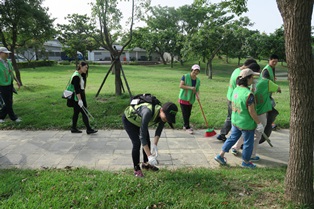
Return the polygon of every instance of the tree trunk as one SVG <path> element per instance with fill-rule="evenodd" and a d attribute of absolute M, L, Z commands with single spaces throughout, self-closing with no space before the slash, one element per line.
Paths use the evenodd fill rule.
<path fill-rule="evenodd" d="M 118 57 L 115 63 L 115 94 L 116 96 L 120 96 L 122 93 L 122 88 L 121 71 L 121 62 L 119 57 Z"/>
<path fill-rule="evenodd" d="M 163 54 L 165 53 L 160 53 L 160 56 L 164 65 L 166 65 L 167 64 L 166 59 L 165 61 Z"/>
<path fill-rule="evenodd" d="M 212 79 L 212 60 L 214 59 L 208 59 L 207 65 L 208 71 L 208 79 Z"/>
<path fill-rule="evenodd" d="M 311 45 L 311 18 L 313 10 L 313 0 L 277 0 L 278 7 L 283 18 L 285 34 L 286 59 L 287 61 L 290 93 L 290 149 L 288 165 L 285 181 L 285 197 L 295 203 L 300 204 L 314 205 L 313 176 L 313 148 L 314 124 L 313 120 L 314 110 L 314 100 L 313 96 L 314 88 L 314 77 L 313 70 L 314 68 Z"/>
<path fill-rule="evenodd" d="M 174 58 L 175 57 L 171 55 L 171 68 L 173 68 Z"/>
<path fill-rule="evenodd" d="M 241 63 L 241 58 L 239 56 L 238 58 L 238 66 L 242 65 L 241 64 L 240 61 Z"/>
<path fill-rule="evenodd" d="M 19 81 L 22 87 L 23 83 L 22 85 L 21 75 L 19 69 L 18 69 L 16 60 L 14 55 L 15 53 L 15 51 L 12 47 L 11 50 L 12 53 L 11 57 L 11 61 L 15 72 L 15 76 L 18 81 Z"/>

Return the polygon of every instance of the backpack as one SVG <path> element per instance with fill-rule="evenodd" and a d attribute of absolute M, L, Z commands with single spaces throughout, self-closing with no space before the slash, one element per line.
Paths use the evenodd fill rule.
<path fill-rule="evenodd" d="M 147 103 L 152 104 L 152 115 L 154 115 L 155 107 L 156 105 L 160 105 L 161 107 L 161 103 L 156 97 L 149 93 L 144 93 L 146 94 L 139 94 L 132 97 L 131 96 L 131 100 L 130 104 L 133 108 L 135 111 L 135 105 L 138 105 L 143 103 Z"/>

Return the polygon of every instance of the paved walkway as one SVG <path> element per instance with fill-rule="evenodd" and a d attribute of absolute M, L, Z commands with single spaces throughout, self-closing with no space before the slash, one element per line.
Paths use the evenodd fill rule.
<path fill-rule="evenodd" d="M 0 130 L 0 168 L 32 168 L 30 169 L 47 168 L 84 167 L 92 169 L 105 170 L 116 170 L 128 168 L 132 168 L 131 151 L 131 142 L 124 130 L 101 130 L 96 134 L 92 135 L 88 135 L 84 132 L 81 134 L 73 134 L 68 131 L 34 131 L 12 130 Z M 190 135 L 182 130 L 177 130 L 165 129 L 162 135 L 158 146 L 160 155 L 158 158 L 160 168 L 174 169 L 180 167 L 197 167 L 216 168 L 220 165 L 214 160 L 214 156 L 220 151 L 223 143 L 214 137 L 204 137 L 205 130 L 196 130 L 194 135 Z M 262 158 L 256 165 L 262 167 L 269 167 L 286 165 L 288 160 L 289 144 L 289 130 L 279 130 L 272 133 L 271 140 L 274 147 L 270 147 L 266 142 L 260 145 L 258 151 L 258 155 Z M 239 166 L 241 162 L 241 155 L 237 158 L 228 152 L 225 156 L 231 166 Z M 153 136 L 153 130 L 151 130 L 151 136 Z"/>

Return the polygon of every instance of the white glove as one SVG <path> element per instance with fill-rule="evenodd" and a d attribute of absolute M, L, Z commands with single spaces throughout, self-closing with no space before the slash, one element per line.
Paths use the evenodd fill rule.
<path fill-rule="evenodd" d="M 156 157 L 152 155 L 148 156 L 148 163 L 151 165 L 156 166 L 158 163 Z"/>
<path fill-rule="evenodd" d="M 152 155 L 154 155 L 157 159 L 158 155 L 158 150 L 157 145 L 153 144 L 151 150 L 152 148 Z"/>
<path fill-rule="evenodd" d="M 264 127 L 262 123 L 259 123 L 257 126 L 256 131 L 259 131 L 257 132 L 263 133 L 264 131 Z"/>
<path fill-rule="evenodd" d="M 84 101 L 80 100 L 79 99 L 78 104 L 82 109 L 83 106 L 83 102 Z"/>

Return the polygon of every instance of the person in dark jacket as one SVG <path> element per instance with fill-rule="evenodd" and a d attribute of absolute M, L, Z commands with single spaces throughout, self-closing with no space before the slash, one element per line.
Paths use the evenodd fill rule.
<path fill-rule="evenodd" d="M 123 115 L 122 120 L 124 127 L 132 142 L 132 157 L 134 169 L 134 175 L 137 177 L 144 177 L 140 165 L 140 149 L 142 144 L 143 150 L 143 157 L 144 161 L 142 164 L 142 168 L 149 170 L 158 171 L 159 169 L 155 166 L 158 164 L 157 160 L 158 152 L 157 145 L 163 129 L 166 122 L 168 122 L 171 128 L 173 128 L 173 123 L 175 123 L 175 119 L 178 109 L 176 105 L 171 102 L 167 102 L 161 106 L 157 105 L 153 106 L 152 104 L 148 103 L 143 103 L 133 106 L 128 106 L 125 110 Z M 151 145 L 148 127 L 157 123 L 157 128 L 155 132 L 154 143 L 151 147 Z"/>
<path fill-rule="evenodd" d="M 68 106 L 72 106 L 73 108 L 72 124 L 71 128 L 71 132 L 74 133 L 82 133 L 82 131 L 77 128 L 77 123 L 80 112 L 82 115 L 83 121 L 86 127 L 86 133 L 88 134 L 92 134 L 97 132 L 97 130 L 92 129 L 89 123 L 89 119 L 86 113 L 85 109 L 87 108 L 87 104 L 86 100 L 85 91 L 86 84 L 88 72 L 88 64 L 84 61 L 79 64 L 78 68 L 73 74 L 71 78 L 70 85 L 70 89 L 74 92 L 72 97 L 68 102 Z"/>

